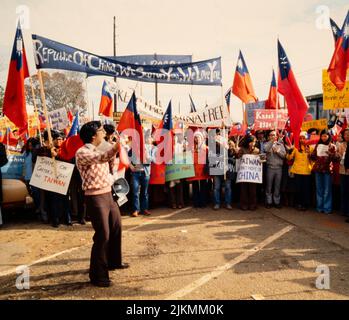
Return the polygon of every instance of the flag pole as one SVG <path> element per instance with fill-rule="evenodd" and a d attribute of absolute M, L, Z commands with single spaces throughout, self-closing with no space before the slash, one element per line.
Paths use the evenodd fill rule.
<path fill-rule="evenodd" d="M 29 80 L 30 78 L 30 83 L 32 96 L 34 107 L 34 112 L 37 120 L 38 126 L 37 130 L 39 135 L 40 143 L 41 147 L 43 145 L 42 141 L 40 123 L 38 112 L 38 110 L 36 102 L 35 93 L 33 83 L 32 77 L 30 75 Z"/>
<path fill-rule="evenodd" d="M 49 118 L 48 113 L 47 107 L 45 94 L 44 89 L 43 80 L 41 70 L 38 70 L 38 76 L 40 87 L 41 100 L 42 100 L 44 115 L 45 115 L 47 128 L 49 143 L 49 147 L 50 149 L 53 148 L 53 141 L 51 131 L 51 122 Z M 57 167 L 56 162 L 54 157 L 52 156 L 54 171 L 55 176 L 57 176 Z"/>
<path fill-rule="evenodd" d="M 222 121 L 222 125 L 223 133 L 222 131 L 223 141 L 223 165 L 224 179 L 225 181 L 227 176 L 226 171 L 226 148 L 225 144 L 226 134 L 225 125 L 225 121 L 224 117 Z M 224 106 L 225 101 L 223 89 L 223 84 L 221 84 L 221 97 L 222 109 Z"/>

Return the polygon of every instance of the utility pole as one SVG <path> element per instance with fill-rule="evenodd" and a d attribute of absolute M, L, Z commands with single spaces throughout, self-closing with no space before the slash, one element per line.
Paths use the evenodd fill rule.
<path fill-rule="evenodd" d="M 114 20 L 113 33 L 113 47 L 114 51 L 113 52 L 115 58 L 116 56 L 116 16 L 114 16 Z M 114 111 L 116 114 L 117 110 L 117 94 L 114 94 Z M 117 82 L 117 78 L 115 77 L 114 76 L 114 80 L 115 84 Z"/>

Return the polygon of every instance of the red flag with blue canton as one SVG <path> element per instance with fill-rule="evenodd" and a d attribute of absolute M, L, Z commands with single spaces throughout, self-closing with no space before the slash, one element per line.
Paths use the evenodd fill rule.
<path fill-rule="evenodd" d="M 336 43 L 336 47 L 330 65 L 328 69 L 328 73 L 332 83 L 335 85 L 338 90 L 342 91 L 346 85 L 347 71 L 349 67 L 349 10 L 340 33 L 340 35 Z"/>
<path fill-rule="evenodd" d="M 71 128 L 69 134 L 68 132 L 67 138 L 69 138 L 78 134 L 79 132 L 80 127 L 79 126 L 79 116 L 78 112 L 77 112 L 75 117 Z"/>
<path fill-rule="evenodd" d="M 341 35 L 341 30 L 333 19 L 330 18 L 330 22 L 331 28 L 335 42 L 336 45 L 337 43 L 337 42 Z"/>
<path fill-rule="evenodd" d="M 272 80 L 271 84 L 268 98 L 265 104 L 265 109 L 280 109 L 280 106 L 277 95 L 277 86 L 274 69 L 272 75 Z"/>
<path fill-rule="evenodd" d="M 297 148 L 299 144 L 299 138 L 301 130 L 303 120 L 306 114 L 308 109 L 308 105 L 306 101 L 299 88 L 293 72 L 288 58 L 284 49 L 278 40 L 278 50 L 279 68 L 278 89 L 279 93 L 283 95 L 287 103 L 288 110 L 290 121 L 290 126 L 292 131 L 294 135 L 294 140 Z"/>
<path fill-rule="evenodd" d="M 137 102 L 135 92 L 134 92 L 120 120 L 117 130 L 121 133 L 127 129 L 132 129 L 137 131 L 139 137 L 132 137 L 132 146 L 133 152 L 137 159 L 144 163 L 145 151 L 144 136 L 140 116 L 137 110 L 136 103 Z"/>
<path fill-rule="evenodd" d="M 19 134 L 27 130 L 28 120 L 26 105 L 24 81 L 29 75 L 27 60 L 20 23 L 18 22 L 10 63 L 7 83 L 4 97 L 3 108 L 3 114 L 7 116 L 11 122 L 13 122 L 19 129 Z"/>
<path fill-rule="evenodd" d="M 234 80 L 232 91 L 234 95 L 235 95 L 245 103 L 254 102 L 258 100 L 256 96 L 253 88 L 252 81 L 250 77 L 248 69 L 241 51 L 240 51 L 236 70 Z"/>
<path fill-rule="evenodd" d="M 113 117 L 113 99 L 111 94 L 108 90 L 108 85 L 106 81 L 104 81 L 102 89 L 102 94 L 99 111 L 100 116 L 101 114 L 107 117 Z"/>

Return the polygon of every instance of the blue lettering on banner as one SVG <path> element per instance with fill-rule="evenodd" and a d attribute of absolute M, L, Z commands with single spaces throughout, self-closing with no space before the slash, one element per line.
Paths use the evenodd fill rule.
<path fill-rule="evenodd" d="M 25 159 L 24 156 L 20 155 L 11 155 L 9 156 L 8 157 L 8 163 L 4 166 L 1 168 L 2 178 L 5 179 L 21 179 L 23 176 L 23 171 Z"/>
<path fill-rule="evenodd" d="M 41 37 L 37 35 L 33 35 L 34 55 L 37 69 L 57 69 L 81 72 L 96 76 L 107 76 L 145 82 L 156 82 L 160 83 L 177 84 L 203 85 L 210 86 L 221 86 L 222 82 L 221 58 L 211 59 L 192 63 L 159 65 L 138 65 L 99 56 Z"/>

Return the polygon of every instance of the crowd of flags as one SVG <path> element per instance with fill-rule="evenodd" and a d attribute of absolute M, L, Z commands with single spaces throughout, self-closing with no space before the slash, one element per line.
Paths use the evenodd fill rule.
<path fill-rule="evenodd" d="M 28 65 L 21 27 L 18 21 L 11 57 L 8 76 L 3 105 L 3 112 L 11 122 L 15 124 L 18 129 L 20 136 L 28 135 L 28 118 L 26 107 L 24 80 L 29 77 Z M 298 85 L 289 59 L 284 48 L 278 39 L 277 45 L 278 55 L 278 78 L 272 70 L 272 79 L 268 97 L 266 101 L 266 108 L 276 110 L 280 108 L 278 94 L 283 95 L 289 112 L 290 126 L 297 146 L 302 123 L 308 109 L 308 105 Z M 330 22 L 335 44 L 335 49 L 328 70 L 329 77 L 338 90 L 343 90 L 347 79 L 347 71 L 349 67 L 349 11 L 341 28 L 330 18 Z M 258 101 L 244 56 L 240 50 L 232 87 L 231 87 L 225 95 L 227 106 L 230 107 L 231 94 L 235 95 L 245 104 Z M 144 140 L 140 117 L 136 105 L 136 96 L 133 94 L 120 122 L 118 130 L 134 129 L 139 133 L 140 143 L 138 158 L 143 159 L 144 155 Z M 108 83 L 104 81 L 102 91 L 99 113 L 107 117 L 113 117 L 113 98 L 108 89 Z M 172 116 L 172 107 L 171 101 L 159 128 L 173 129 Z M 68 117 L 72 125 L 68 138 L 76 136 L 79 130 L 79 115 L 74 116 L 69 110 Z M 7 129 L 5 137 L 0 130 L 0 141 L 7 143 L 14 143 L 14 138 Z M 189 95 L 191 110 L 192 114 L 197 111 L 193 98 Z M 240 132 L 243 126 L 231 129 Z"/>

